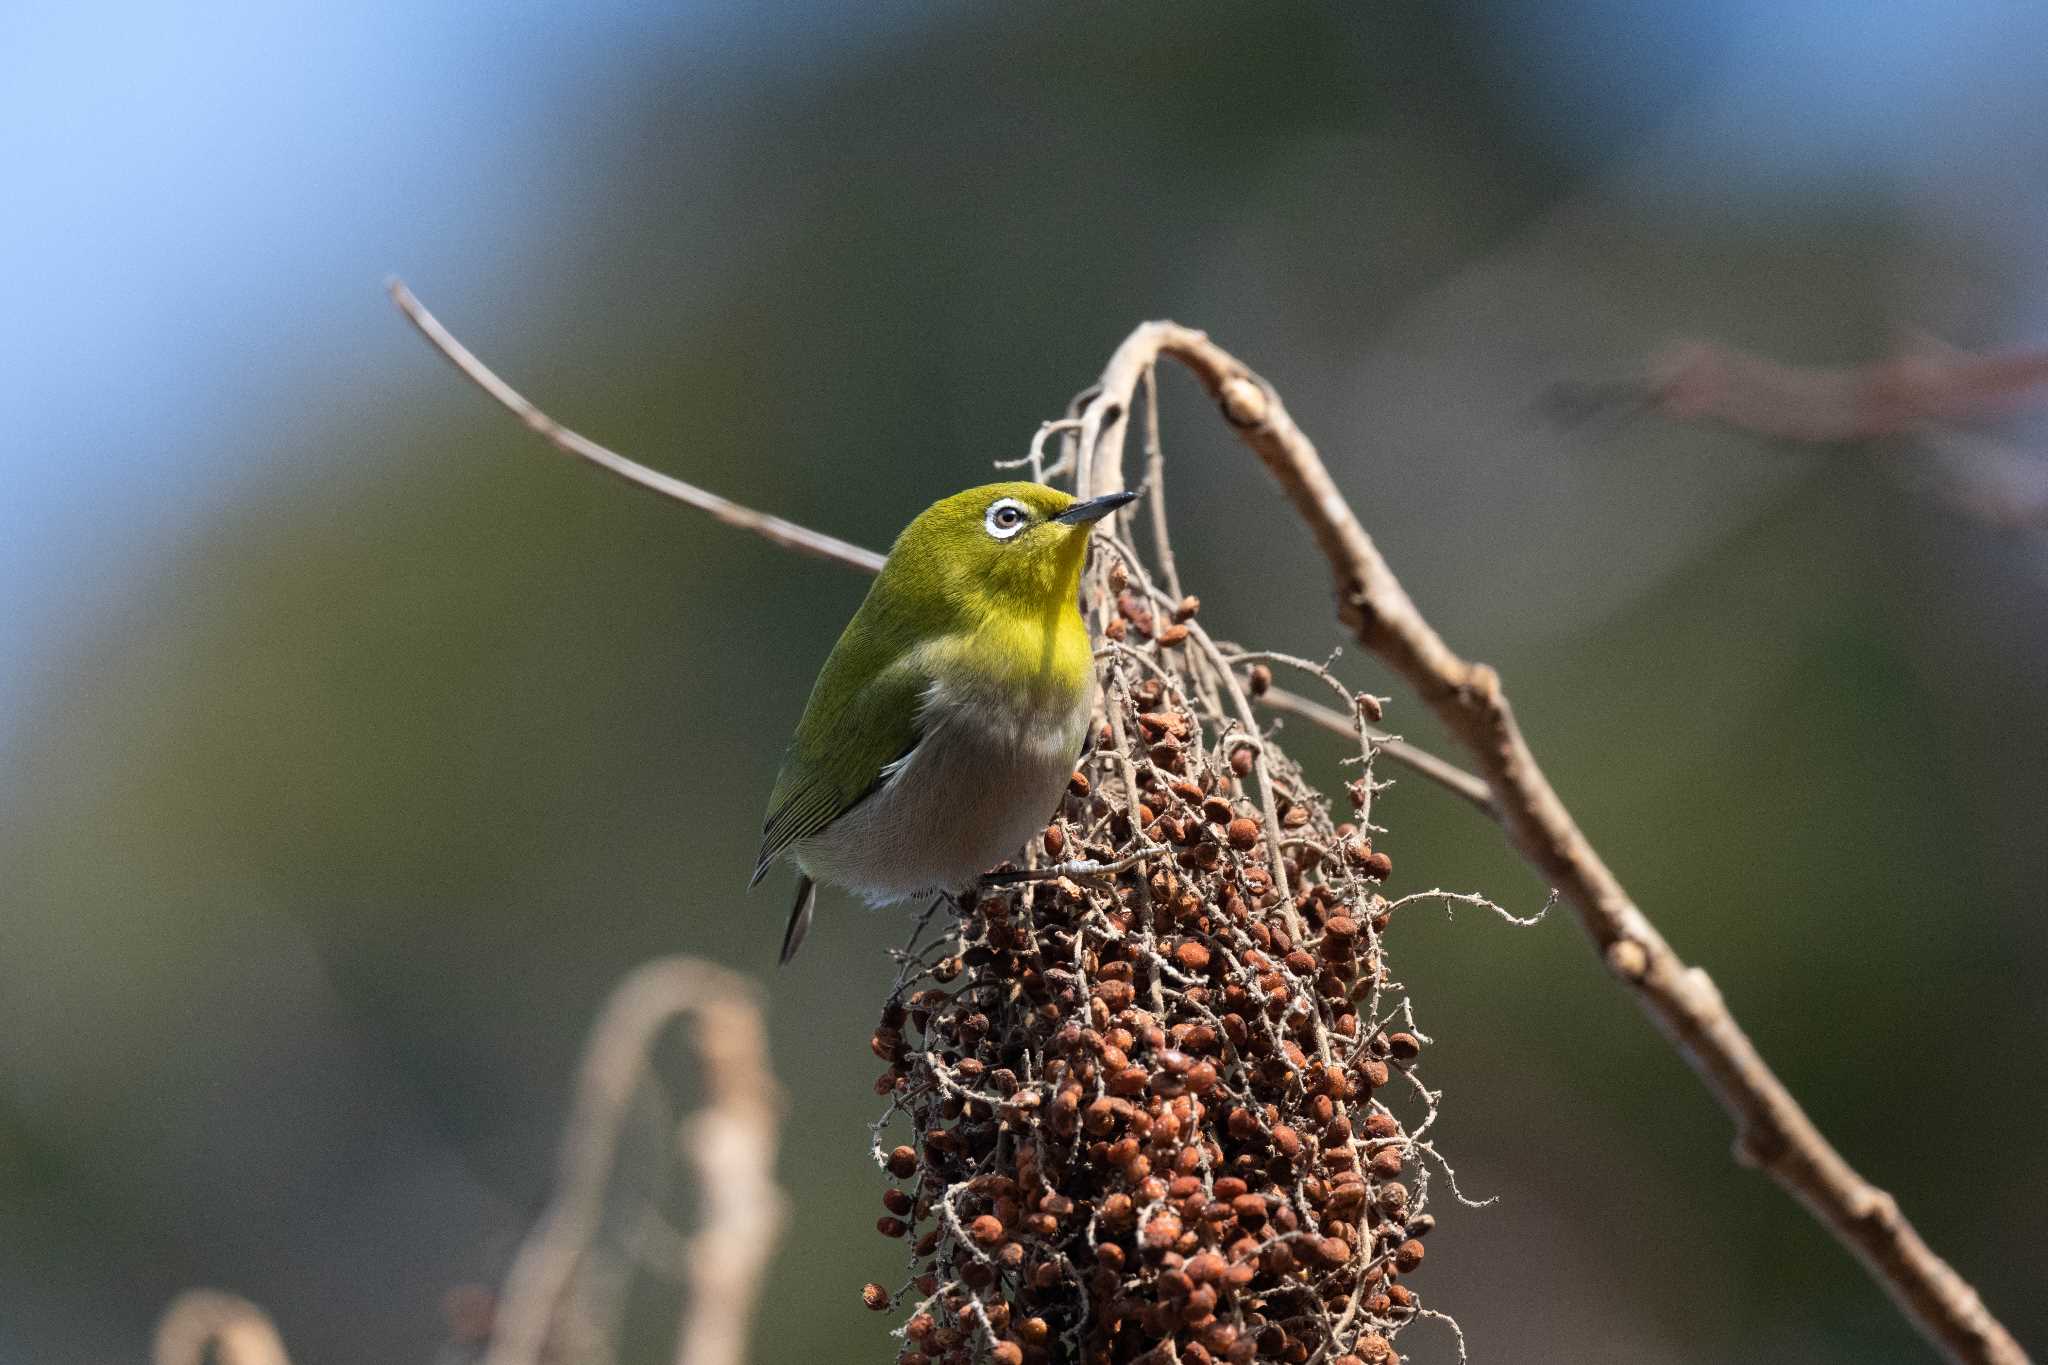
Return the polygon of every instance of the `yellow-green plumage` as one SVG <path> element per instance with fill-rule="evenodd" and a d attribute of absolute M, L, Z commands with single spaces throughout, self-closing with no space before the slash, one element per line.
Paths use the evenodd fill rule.
<path fill-rule="evenodd" d="M 783 957 L 794 953 L 809 914 L 812 878 L 841 885 L 878 903 L 967 886 L 978 873 L 1015 851 L 1054 807 L 1085 733 L 1093 695 L 1092 648 L 1076 602 L 1090 522 L 1128 500 L 1128 494 L 1081 504 L 1062 492 L 1028 482 L 975 488 L 935 503 L 907 527 L 817 679 L 772 795 L 754 880 L 785 854 L 803 873 Z"/>

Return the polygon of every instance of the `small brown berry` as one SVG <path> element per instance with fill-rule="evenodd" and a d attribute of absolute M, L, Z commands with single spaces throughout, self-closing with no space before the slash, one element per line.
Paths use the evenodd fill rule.
<path fill-rule="evenodd" d="M 1261 662 L 1253 665 L 1249 671 L 1248 680 L 1248 689 L 1251 695 L 1255 697 L 1264 695 L 1272 686 L 1272 673 L 1270 668 Z"/>
<path fill-rule="evenodd" d="M 1062 856 L 1066 840 L 1065 831 L 1060 825 L 1054 824 L 1047 827 L 1043 834 L 1043 845 L 1047 855 L 1056 860 Z"/>
<path fill-rule="evenodd" d="M 908 1230 L 907 1225 L 901 1220 L 892 1216 L 883 1216 L 877 1220 L 876 1226 L 879 1233 L 886 1237 L 899 1238 L 904 1236 Z"/>
<path fill-rule="evenodd" d="M 1173 611 L 1173 617 L 1176 622 L 1184 622 L 1191 619 L 1197 615 L 1201 607 L 1200 599 L 1193 595 L 1185 595 Z"/>
<path fill-rule="evenodd" d="M 1377 880 L 1385 880 L 1391 873 L 1391 859 L 1385 852 L 1374 850 L 1364 860 L 1364 869 L 1368 875 Z"/>
<path fill-rule="evenodd" d="M 1177 945 L 1173 952 L 1174 960 L 1182 971 L 1192 973 L 1204 972 L 1210 963 L 1210 952 L 1202 943 L 1192 940 L 1186 940 Z"/>
<path fill-rule="evenodd" d="M 1370 1164 L 1373 1174 L 1380 1179 L 1397 1179 L 1402 1171 L 1402 1158 L 1398 1150 L 1388 1147 L 1373 1154 Z"/>
<path fill-rule="evenodd" d="M 1078 770 L 1071 774 L 1068 784 L 1069 793 L 1078 797 L 1085 797 L 1089 794 L 1090 786 L 1088 778 Z"/>
<path fill-rule="evenodd" d="M 1230 821 L 1226 830 L 1226 838 L 1232 847 L 1241 851 L 1247 851 L 1257 846 L 1260 836 L 1258 826 L 1250 818 L 1240 817 Z"/>
<path fill-rule="evenodd" d="M 1418 1268 L 1424 1259 L 1425 1249 L 1420 1241 L 1411 1239 L 1402 1243 L 1396 1250 L 1393 1258 L 1396 1269 L 1403 1273 L 1409 1273 Z"/>
<path fill-rule="evenodd" d="M 862 1299 L 866 1307 L 875 1311 L 886 1311 L 891 1305 L 891 1294 L 881 1284 L 869 1282 L 862 1288 Z"/>
<path fill-rule="evenodd" d="M 996 1365 L 1022 1365 L 1024 1358 L 1022 1347 L 1016 1342 L 1009 1340 L 1000 1340 L 990 1349 L 989 1358 Z"/>
<path fill-rule="evenodd" d="M 1180 645 L 1187 639 L 1190 632 L 1186 624 L 1174 623 L 1159 631 L 1157 637 L 1158 643 L 1163 647 L 1171 647 Z"/>
<path fill-rule="evenodd" d="M 1419 1056 L 1421 1049 L 1421 1042 L 1415 1035 L 1405 1032 L 1398 1032 L 1389 1036 L 1388 1043 L 1390 1054 L 1399 1061 L 1411 1061 Z"/>
<path fill-rule="evenodd" d="M 1002 1223 L 992 1215 L 985 1214 L 976 1218 L 969 1226 L 969 1231 L 974 1240 L 985 1246 L 991 1246 L 1003 1241 L 1004 1229 Z"/>

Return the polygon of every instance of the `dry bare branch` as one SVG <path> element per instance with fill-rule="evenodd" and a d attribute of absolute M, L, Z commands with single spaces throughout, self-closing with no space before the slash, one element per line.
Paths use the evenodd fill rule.
<path fill-rule="evenodd" d="M 1698 1073 L 1737 1125 L 1737 1155 L 1771 1175 L 1855 1254 L 1920 1330 L 1954 1360 L 2019 1365 L 2027 1356 L 1967 1281 L 1930 1249 L 1890 1196 L 1864 1179 L 1834 1149 L 1756 1051 L 1704 969 L 1686 966 L 1606 866 L 1541 770 L 1517 724 L 1495 670 L 1454 654 L 1416 608 L 1271 386 L 1202 333 L 1166 322 L 1141 324 L 1118 349 L 1104 371 L 1102 392 L 1082 418 L 1107 432 L 1101 450 L 1084 452 L 1085 493 L 1121 486 L 1121 412 L 1127 410 L 1137 375 L 1162 355 L 1184 364 L 1218 403 L 1225 419 L 1275 476 L 1331 566 L 1343 623 L 1417 692 L 1472 755 L 1500 807 L 1500 821 L 1521 854 L 1566 896 L 1607 964 Z M 1982 396 L 2011 388 L 2028 370 L 2025 361 L 1972 373 L 1959 389 Z M 1895 413 L 1937 401 L 1914 389 L 1884 400 Z"/>
<path fill-rule="evenodd" d="M 283 1341 L 270 1317 L 258 1306 L 236 1295 L 209 1289 L 194 1289 L 181 1292 L 166 1309 L 156 1326 L 151 1357 L 154 1365 L 203 1365 L 210 1359 L 221 1365 L 291 1365 Z"/>
<path fill-rule="evenodd" d="M 485 1363 L 489 1365 L 540 1365 L 597 1229 L 630 1101 L 648 1070 L 650 1048 L 673 1019 L 689 1017 L 703 1065 L 705 1104 L 683 1124 L 682 1143 L 698 1169 L 703 1224 L 684 1246 L 682 1273 L 690 1295 L 676 1349 L 679 1365 L 740 1365 L 765 1269 L 785 1218 L 785 1199 L 773 1179 L 779 1107 L 756 990 L 746 979 L 710 963 L 673 956 L 641 965 L 613 992 L 587 1044 L 560 1156 L 557 1191 L 547 1212 L 523 1245 L 507 1277 Z"/>

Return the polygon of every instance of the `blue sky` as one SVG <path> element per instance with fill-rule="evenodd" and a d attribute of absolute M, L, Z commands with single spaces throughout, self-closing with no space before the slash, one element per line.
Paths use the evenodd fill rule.
<path fill-rule="evenodd" d="M 23 701 L 55 678 L 68 642 L 248 479 L 275 472 L 273 425 L 325 375 L 352 378 L 372 394 L 402 379 L 391 342 L 404 335 L 379 286 L 395 270 L 480 324 L 507 280 L 532 271 L 566 218 L 535 177 L 561 158 L 534 154 L 565 126 L 602 118 L 607 94 L 636 73 L 685 53 L 701 67 L 742 66 L 777 41 L 787 56 L 796 36 L 765 31 L 740 5 L 680 7 L 612 0 L 572 5 L 405 3 L 96 6 L 18 1 L 0 7 L 0 262 L 11 285 L 0 326 L 0 746 L 8 741 Z"/>
<path fill-rule="evenodd" d="M 626 0 L 573 4 L 88 5 L 17 1 L 0 7 L 0 261 L 12 286 L 0 322 L 0 743 L 6 745 L 25 699 L 56 676 L 68 642 L 249 478 L 275 472 L 273 425 L 325 375 L 386 395 L 421 374 L 418 353 L 397 352 L 380 280 L 399 270 L 472 332 L 518 313 L 507 280 L 544 278 L 549 245 L 574 228 L 573 210 L 534 178 L 560 163 L 564 126 L 600 127 L 606 100 L 652 70 L 669 79 L 740 73 L 756 62 L 816 61 L 916 19 L 908 5 L 845 12 L 811 4 L 761 11 L 739 0 L 676 7 Z M 2006 247 L 2015 287 L 2005 328 L 2021 335 L 2041 321 L 2039 225 L 2048 219 L 2048 83 L 2041 79 L 2048 24 L 2039 11 L 1996 0 L 1868 6 L 1826 3 L 1677 5 L 1655 26 L 1611 0 L 1564 6 L 1496 6 L 1489 18 L 1507 78 L 1554 137 L 1629 142 L 1631 111 L 1656 106 L 1652 86 L 1702 63 L 1714 72 L 1662 152 L 1692 160 L 1709 195 L 1732 183 L 1793 195 L 1836 178 L 1882 175 Z"/>

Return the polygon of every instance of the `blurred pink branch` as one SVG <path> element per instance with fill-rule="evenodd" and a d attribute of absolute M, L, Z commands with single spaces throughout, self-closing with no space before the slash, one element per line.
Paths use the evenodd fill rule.
<path fill-rule="evenodd" d="M 1982 356 L 1958 351 L 1911 354 L 1849 367 L 1795 367 L 1714 343 L 1694 341 L 1673 346 L 1651 361 L 1647 383 L 1655 410 L 1681 421 L 1716 421 L 1739 429 L 1805 442 L 1847 441 L 1898 434 L 1931 423 L 1977 417 L 2017 403 L 2048 384 L 2048 351 L 2036 350 Z"/>
<path fill-rule="evenodd" d="M 1807 443 L 1844 442 L 1893 435 L 1940 423 L 1982 417 L 2016 405 L 2048 388 L 2048 349 L 1985 356 L 1948 348 L 1929 348 L 1883 360 L 1847 367 L 1799 367 L 1707 341 L 1682 341 L 1653 356 L 1642 377 L 1603 384 L 1571 382 L 1554 385 L 1544 403 L 1560 419 L 1578 420 L 1614 411 L 1643 408 L 1675 421 L 1718 423 L 1754 433 Z"/>
<path fill-rule="evenodd" d="M 2048 526 L 2048 464 L 1998 444 L 1959 440 L 1954 427 L 2048 398 L 2048 348 L 1979 355 L 1920 338 L 1920 344 L 1893 358 L 1844 367 L 1799 367 L 1707 341 L 1679 341 L 1653 357 L 1640 377 L 1602 383 L 1566 382 L 1552 386 L 1540 404 L 1554 419 L 1570 424 L 1647 412 L 1678 422 L 1713 423 L 1778 439 L 1815 444 L 1851 442 L 1913 435 L 1939 462 L 1931 471 L 1934 491 L 1967 515 L 2002 526 Z"/>

